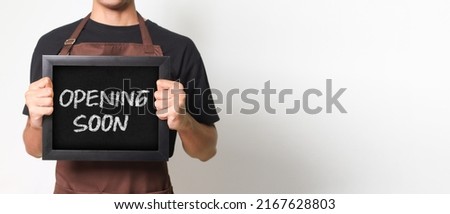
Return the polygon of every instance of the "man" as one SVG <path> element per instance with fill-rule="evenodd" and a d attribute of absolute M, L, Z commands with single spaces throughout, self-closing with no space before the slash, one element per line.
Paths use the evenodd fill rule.
<path fill-rule="evenodd" d="M 157 83 L 157 90 L 154 94 L 155 100 L 155 105 L 159 119 L 165 120 L 172 131 L 170 137 L 171 144 L 170 155 L 172 156 L 177 131 L 179 135 L 185 152 L 192 157 L 204 161 L 211 159 L 216 153 L 217 133 L 214 123 L 219 120 L 210 96 L 209 85 L 200 55 L 192 41 L 185 37 L 169 31 L 148 20 L 144 22 L 136 10 L 134 0 L 93 0 L 93 6 L 92 13 L 84 21 L 80 21 L 58 28 L 43 36 L 39 41 L 34 52 L 31 67 L 31 83 L 26 94 L 26 106 L 23 113 L 29 116 L 23 135 L 26 151 L 35 158 L 40 158 L 42 154 L 42 126 L 43 116 L 53 114 L 53 98 L 52 81 L 46 77 L 42 78 L 42 55 L 70 54 L 75 55 L 141 55 L 136 53 L 144 53 L 147 47 L 145 43 L 145 35 L 151 35 L 148 40 L 158 45 L 150 55 L 157 56 L 163 54 L 171 57 L 172 71 L 171 76 L 180 81 L 173 81 L 160 79 Z M 166 162 L 107 162 L 57 161 L 55 193 L 172 193 L 172 188 L 168 174 Z M 132 51 L 124 51 L 115 52 L 105 48 L 124 45 Z M 198 88 L 203 95 L 198 96 Z M 184 89 L 181 94 L 178 89 Z M 190 86 L 185 88 L 188 82 Z"/>

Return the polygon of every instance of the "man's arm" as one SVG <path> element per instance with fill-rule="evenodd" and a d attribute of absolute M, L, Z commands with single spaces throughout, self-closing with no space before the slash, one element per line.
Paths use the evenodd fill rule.
<path fill-rule="evenodd" d="M 202 161 L 206 161 L 212 158 L 216 153 L 217 138 L 217 133 L 216 129 L 214 125 L 208 125 L 202 124 L 198 122 L 189 114 L 185 114 L 185 120 L 188 121 L 186 127 L 183 129 L 179 129 L 178 132 L 182 141 L 184 150 L 188 154 L 192 157 L 197 158 Z"/>
<path fill-rule="evenodd" d="M 42 128 L 34 127 L 32 127 L 30 122 L 30 118 L 28 118 L 23 134 L 23 139 L 27 153 L 34 157 L 38 158 L 42 157 Z"/>
<path fill-rule="evenodd" d="M 157 112 L 157 116 L 162 120 L 166 120 L 170 129 L 178 131 L 183 144 L 183 147 L 186 153 L 192 157 L 197 158 L 202 161 L 206 161 L 212 158 L 216 154 L 217 136 L 217 132 L 215 126 L 202 124 L 196 121 L 190 114 L 186 112 L 185 105 L 186 94 L 184 92 L 184 88 L 182 84 L 178 82 L 166 80 L 158 80 L 157 85 L 157 90 L 154 95 L 156 100 L 155 105 Z"/>
<path fill-rule="evenodd" d="M 25 95 L 26 100 L 26 104 L 28 108 L 29 114 L 26 126 L 23 133 L 23 138 L 27 153 L 39 159 L 42 155 L 42 120 L 44 115 L 51 115 L 53 111 L 53 87 L 50 78 L 46 77 L 34 82 L 30 85 L 28 90 Z"/>

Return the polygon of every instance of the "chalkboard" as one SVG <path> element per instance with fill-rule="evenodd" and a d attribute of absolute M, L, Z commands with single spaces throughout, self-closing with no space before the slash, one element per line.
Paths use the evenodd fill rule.
<path fill-rule="evenodd" d="M 168 57 L 139 57 L 117 56 L 64 56 L 44 55 L 43 60 L 43 75 L 51 78 L 53 83 L 54 99 L 53 97 L 54 110 L 52 115 L 44 118 L 43 127 L 43 160 L 114 161 L 163 161 L 169 158 L 169 130 L 166 122 L 158 119 L 155 113 L 153 93 L 156 89 L 156 80 L 161 79 L 170 79 L 170 66 Z"/>

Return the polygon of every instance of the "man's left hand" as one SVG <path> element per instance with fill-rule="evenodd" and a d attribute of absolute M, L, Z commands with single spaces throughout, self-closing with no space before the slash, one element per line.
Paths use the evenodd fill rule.
<path fill-rule="evenodd" d="M 167 120 L 168 126 L 170 129 L 180 131 L 186 128 L 189 124 L 189 118 L 186 112 L 185 103 L 186 95 L 184 91 L 184 87 L 181 83 L 174 81 L 161 79 L 157 81 L 157 90 L 154 94 L 155 100 L 156 114 L 160 120 Z"/>

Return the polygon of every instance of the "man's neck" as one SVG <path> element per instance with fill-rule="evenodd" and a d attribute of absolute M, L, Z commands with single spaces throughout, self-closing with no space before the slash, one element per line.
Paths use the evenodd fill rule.
<path fill-rule="evenodd" d="M 103 6 L 98 4 L 94 2 L 92 12 L 90 18 L 95 21 L 106 25 L 117 26 L 129 26 L 138 24 L 138 19 L 137 14 L 134 3 L 124 6 L 124 8 L 116 9 L 107 8 Z"/>

